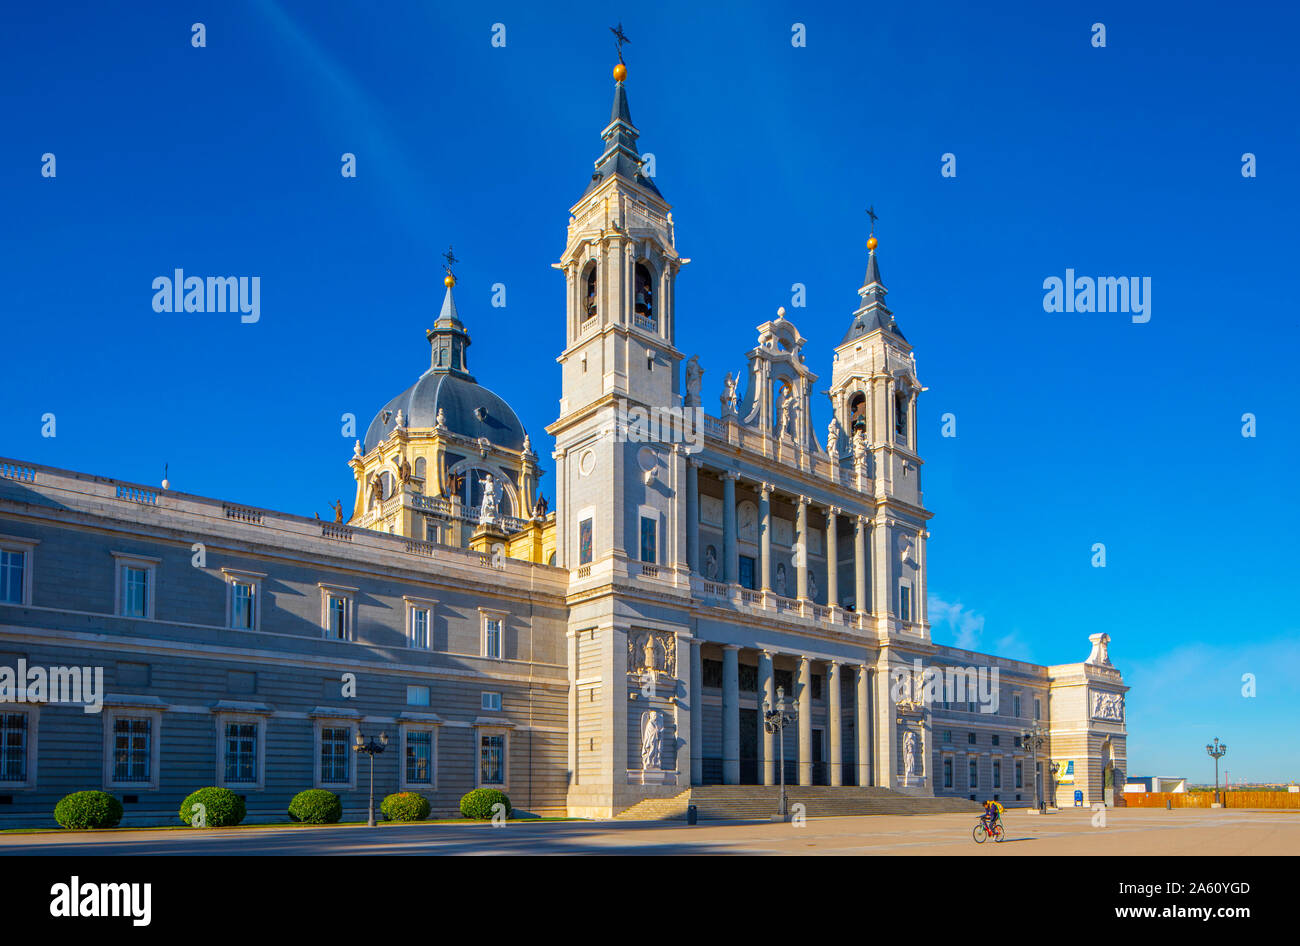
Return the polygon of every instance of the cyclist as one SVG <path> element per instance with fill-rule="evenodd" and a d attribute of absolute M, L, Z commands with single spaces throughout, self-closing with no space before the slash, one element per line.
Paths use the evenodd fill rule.
<path fill-rule="evenodd" d="M 992 833 L 993 826 L 1000 821 L 1003 807 L 999 802 L 991 800 L 984 803 L 984 812 L 982 819 L 985 823 L 986 830 Z"/>

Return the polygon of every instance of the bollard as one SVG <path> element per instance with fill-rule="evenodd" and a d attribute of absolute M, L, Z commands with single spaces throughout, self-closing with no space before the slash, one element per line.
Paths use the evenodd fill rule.
<path fill-rule="evenodd" d="M 687 821 L 688 825 L 697 825 L 698 817 L 697 805 L 692 804 L 688 805 L 687 814 Z"/>
<path fill-rule="evenodd" d="M 1172 800 L 1170 799 L 1166 799 L 1166 806 L 1167 810 L 1172 810 Z"/>

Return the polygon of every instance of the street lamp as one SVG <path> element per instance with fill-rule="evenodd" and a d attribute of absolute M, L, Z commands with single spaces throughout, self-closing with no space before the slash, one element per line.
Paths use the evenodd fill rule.
<path fill-rule="evenodd" d="M 367 741 L 358 729 L 353 748 L 356 752 L 367 754 L 370 758 L 368 826 L 372 827 L 376 825 L 374 810 L 374 795 L 373 768 L 375 755 L 383 752 L 388 742 L 387 732 L 381 732 L 378 742 L 372 737 Z"/>
<path fill-rule="evenodd" d="M 1035 790 L 1035 808 L 1041 811 L 1046 808 L 1039 795 L 1038 762 L 1038 751 L 1046 741 L 1046 733 L 1036 724 L 1030 729 L 1021 734 L 1022 746 L 1029 748 L 1032 754 L 1032 761 Z M 1050 763 L 1050 775 L 1054 778 L 1056 773 L 1059 769 L 1059 763 Z"/>
<path fill-rule="evenodd" d="M 784 698 L 784 687 L 778 687 L 776 708 L 772 709 L 765 696 L 762 706 L 765 732 L 777 733 L 779 738 L 779 747 L 777 761 L 780 772 L 780 794 L 779 821 L 788 821 L 788 806 L 784 774 L 785 768 L 784 761 L 783 736 L 785 727 L 797 720 L 797 709 L 792 705 L 788 710 Z"/>
<path fill-rule="evenodd" d="M 1208 743 L 1206 747 L 1207 754 L 1214 758 L 1215 762 L 1215 804 L 1220 805 L 1219 790 L 1218 786 L 1219 782 L 1218 777 L 1219 761 L 1226 753 L 1228 750 L 1227 744 L 1220 744 L 1219 738 L 1215 737 L 1212 745 Z"/>

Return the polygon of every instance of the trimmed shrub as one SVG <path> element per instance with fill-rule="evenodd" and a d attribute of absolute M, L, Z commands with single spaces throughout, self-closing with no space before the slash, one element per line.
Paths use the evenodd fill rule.
<path fill-rule="evenodd" d="M 429 800 L 421 794 L 410 792 L 404 792 L 389 795 L 383 799 L 380 808 L 383 815 L 388 821 L 403 822 L 422 821 L 429 816 L 431 809 Z"/>
<path fill-rule="evenodd" d="M 118 825 L 124 813 L 122 803 L 112 795 L 98 790 L 73 792 L 60 800 L 56 805 L 54 811 L 54 818 L 64 829 L 89 829 L 112 828 Z"/>
<path fill-rule="evenodd" d="M 338 795 L 330 791 L 322 789 L 309 789 L 298 793 L 291 801 L 288 810 L 289 817 L 296 822 L 311 824 L 335 824 L 342 818 L 342 805 Z"/>
<path fill-rule="evenodd" d="M 494 814 L 493 807 L 499 803 L 505 805 L 505 814 L 507 818 L 511 817 L 512 810 L 508 796 L 500 790 L 488 788 L 474 789 L 463 796 L 460 802 L 460 810 L 463 817 L 478 820 L 490 820 Z"/>
<path fill-rule="evenodd" d="M 205 810 L 202 826 L 209 827 L 219 827 L 234 826 L 240 824 L 246 816 L 246 805 L 239 795 L 229 789 L 217 787 L 204 787 L 189 794 L 182 803 L 179 810 L 180 821 L 192 826 L 196 814 L 193 809 L 196 804 L 203 805 Z"/>

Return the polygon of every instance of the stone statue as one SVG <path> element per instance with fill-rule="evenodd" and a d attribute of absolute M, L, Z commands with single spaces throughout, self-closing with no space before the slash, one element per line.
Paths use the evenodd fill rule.
<path fill-rule="evenodd" d="M 836 418 L 832 418 L 828 427 L 826 448 L 828 454 L 833 461 L 838 460 L 839 456 L 839 441 L 841 430 L 838 420 Z"/>
<path fill-rule="evenodd" d="M 403 411 L 399 408 L 396 413 L 396 417 L 395 428 L 404 428 L 406 425 L 406 420 Z"/>
<path fill-rule="evenodd" d="M 738 381 L 729 371 L 724 381 L 724 392 L 721 396 L 722 409 L 723 415 L 736 413 L 738 401 L 737 389 Z"/>
<path fill-rule="evenodd" d="M 698 362 L 698 355 L 693 355 L 688 361 L 685 369 L 686 383 L 686 392 L 684 400 L 684 407 L 700 407 L 700 393 L 703 371 Z"/>
<path fill-rule="evenodd" d="M 815 572 L 809 568 L 807 577 L 809 599 L 815 602 L 819 596 L 819 588 Z"/>
<path fill-rule="evenodd" d="M 904 755 L 904 766 L 905 784 L 907 779 L 917 774 L 917 770 L 916 766 L 917 760 L 917 740 L 914 732 L 908 731 L 905 736 L 903 749 Z"/>
<path fill-rule="evenodd" d="M 529 436 L 526 432 L 524 436 L 523 442 L 522 453 L 531 453 L 531 441 Z"/>
<path fill-rule="evenodd" d="M 370 495 L 370 505 L 375 506 L 381 504 L 384 498 L 384 486 L 382 476 L 377 471 L 372 477 L 370 483 L 371 490 Z"/>
<path fill-rule="evenodd" d="M 484 479 L 480 481 L 483 488 L 483 497 L 480 509 L 479 521 L 480 525 L 491 525 L 496 524 L 498 512 L 498 487 L 493 476 L 489 472 Z"/>
<path fill-rule="evenodd" d="M 792 388 L 788 385 L 784 388 L 780 404 L 780 418 L 778 428 L 778 437 L 784 437 L 792 432 L 790 428 L 794 413 L 796 400 Z"/>
<path fill-rule="evenodd" d="M 334 518 L 334 523 L 341 523 L 344 521 L 343 516 L 343 509 L 341 501 L 340 499 L 333 504 Z"/>
<path fill-rule="evenodd" d="M 707 545 L 705 552 L 705 559 L 703 571 L 706 578 L 710 580 L 716 580 L 718 573 L 717 552 L 715 546 Z"/>
<path fill-rule="evenodd" d="M 852 444 L 855 463 L 860 466 L 864 464 L 867 454 L 867 447 L 864 433 L 861 430 L 855 431 Z"/>
<path fill-rule="evenodd" d="M 405 485 L 409 482 L 412 476 L 412 468 L 407 458 L 403 455 L 398 468 L 398 477 L 400 482 Z"/>
<path fill-rule="evenodd" d="M 360 440 L 356 440 L 354 444 L 354 456 L 359 457 L 363 456 L 363 449 Z"/>
<path fill-rule="evenodd" d="M 658 710 L 649 710 L 644 714 L 642 729 L 642 764 L 643 770 L 662 770 L 662 746 L 664 727 L 662 715 Z"/>
<path fill-rule="evenodd" d="M 654 635 L 647 632 L 643 649 L 642 671 L 653 672 L 659 669 L 657 660 Z"/>
<path fill-rule="evenodd" d="M 538 498 L 534 505 L 533 513 L 535 518 L 545 518 L 548 513 L 549 504 L 547 499 L 543 496 Z"/>
<path fill-rule="evenodd" d="M 787 587 L 785 563 L 778 563 L 776 570 L 774 585 L 774 590 L 777 595 L 781 597 L 786 597 Z"/>
<path fill-rule="evenodd" d="M 446 424 L 446 418 L 444 409 L 439 406 L 436 416 L 436 428 L 445 428 Z"/>

